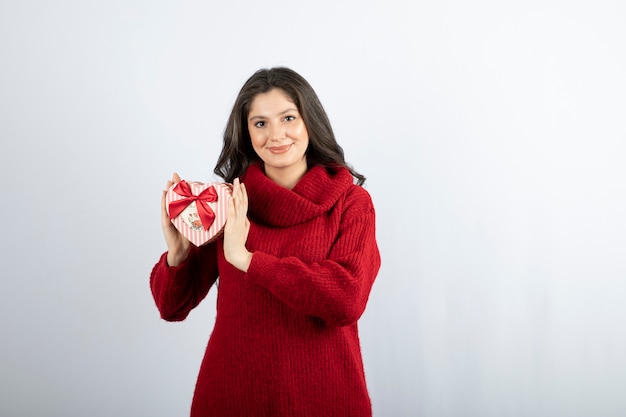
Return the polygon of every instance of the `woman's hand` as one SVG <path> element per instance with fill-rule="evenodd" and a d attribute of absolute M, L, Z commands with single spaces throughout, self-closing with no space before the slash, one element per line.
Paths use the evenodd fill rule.
<path fill-rule="evenodd" d="M 247 217 L 248 205 L 248 199 L 246 190 L 244 184 L 240 184 L 239 179 L 235 179 L 233 184 L 232 195 L 228 205 L 228 216 L 224 231 L 224 255 L 226 260 L 241 271 L 246 272 L 250 264 L 252 257 L 252 253 L 247 250 L 245 246 L 249 232 L 250 224 Z"/>
<path fill-rule="evenodd" d="M 166 197 L 167 191 L 172 185 L 182 181 L 177 173 L 173 173 L 172 180 L 168 181 L 162 196 L 162 226 L 165 239 L 168 248 L 167 261 L 168 265 L 174 267 L 179 265 L 188 257 L 190 249 L 190 241 L 182 235 L 174 226 L 170 219 L 166 209 Z"/>

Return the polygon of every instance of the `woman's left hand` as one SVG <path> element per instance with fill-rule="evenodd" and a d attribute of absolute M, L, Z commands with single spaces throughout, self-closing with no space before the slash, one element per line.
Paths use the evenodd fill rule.
<path fill-rule="evenodd" d="M 248 236 L 250 225 L 247 215 L 248 207 L 248 199 L 245 185 L 240 183 L 238 178 L 234 180 L 232 194 L 228 206 L 228 216 L 224 231 L 224 255 L 227 261 L 241 271 L 246 272 L 252 259 L 252 253 L 248 251 L 245 245 Z"/>

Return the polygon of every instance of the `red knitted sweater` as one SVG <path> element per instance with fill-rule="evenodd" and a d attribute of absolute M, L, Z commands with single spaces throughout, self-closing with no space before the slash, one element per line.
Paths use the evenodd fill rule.
<path fill-rule="evenodd" d="M 375 213 L 369 194 L 361 187 L 354 185 L 351 174 L 344 168 L 331 172 L 319 165 L 310 169 L 292 191 L 281 187 L 264 175 L 262 167 L 256 164 L 249 167 L 242 179 L 249 194 L 249 216 L 251 225 L 246 247 L 254 254 L 247 273 L 241 272 L 224 260 L 222 240 L 192 250 L 187 260 L 177 267 L 168 267 L 165 253 L 154 268 L 150 279 L 153 296 L 163 319 L 171 321 L 183 320 L 204 297 L 219 276 L 216 320 L 198 376 L 191 412 L 192 417 L 317 416 L 371 416 L 371 405 L 366 386 L 356 322 L 363 312 L 380 265 L 379 253 L 375 239 Z"/>

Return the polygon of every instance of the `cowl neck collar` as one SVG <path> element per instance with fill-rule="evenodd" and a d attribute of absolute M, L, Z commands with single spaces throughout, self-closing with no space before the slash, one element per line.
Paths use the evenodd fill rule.
<path fill-rule="evenodd" d="M 275 183 L 265 175 L 262 165 L 258 163 L 251 164 L 241 179 L 245 184 L 249 199 L 249 215 L 252 220 L 271 226 L 282 227 L 290 226 L 308 221 L 329 211 L 343 194 L 353 185 L 353 178 L 348 169 L 341 167 L 330 169 L 317 165 L 308 170 L 292 190 L 283 187 Z"/>

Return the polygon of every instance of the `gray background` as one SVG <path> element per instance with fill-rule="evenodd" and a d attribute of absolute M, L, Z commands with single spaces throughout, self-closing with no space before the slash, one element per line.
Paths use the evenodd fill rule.
<path fill-rule="evenodd" d="M 350 163 L 369 177 L 367 185 L 377 208 L 379 242 L 384 262 L 360 327 L 366 371 L 376 416 L 617 416 L 626 414 L 626 303 L 626 182 L 626 7 L 622 1 L 418 1 L 212 2 L 163 0 L 53 1 L 2 1 L 0 8 L 0 178 L 2 182 L 0 261 L 0 416 L 186 416 L 201 358 L 214 318 L 215 292 L 182 324 L 161 322 L 148 288 L 149 271 L 165 248 L 159 224 L 160 192 L 173 171 L 190 180 L 210 181 L 227 116 L 242 82 L 259 67 L 288 65 L 310 80 L 325 106 Z"/>

